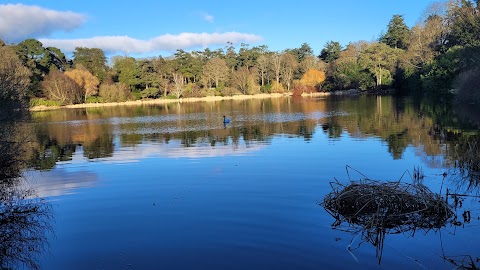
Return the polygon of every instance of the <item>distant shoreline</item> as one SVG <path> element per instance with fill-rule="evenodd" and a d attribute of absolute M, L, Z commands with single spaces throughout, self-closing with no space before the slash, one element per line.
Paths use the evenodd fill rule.
<path fill-rule="evenodd" d="M 161 104 L 176 103 L 199 102 L 207 102 L 227 100 L 235 100 L 258 99 L 276 98 L 283 97 L 290 97 L 293 95 L 290 93 L 274 93 L 270 94 L 241 95 L 227 96 L 212 96 L 196 98 L 163 99 L 141 100 L 121 102 L 99 103 L 86 103 L 70 105 L 60 106 L 35 106 L 30 108 L 30 111 L 41 111 L 61 109 L 82 108 L 108 107 L 119 106 L 129 106 L 148 105 Z M 319 93 L 303 94 L 302 93 L 302 97 L 317 97 L 328 96 L 331 94 L 327 92 L 317 92 Z"/>

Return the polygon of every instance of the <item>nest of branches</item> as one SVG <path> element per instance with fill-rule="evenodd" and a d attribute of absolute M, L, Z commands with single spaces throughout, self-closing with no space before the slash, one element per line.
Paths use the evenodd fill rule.
<path fill-rule="evenodd" d="M 397 182 L 385 182 L 366 179 L 357 182 L 353 181 L 347 185 L 343 185 L 337 182 L 331 184 L 333 190 L 326 196 L 321 204 L 336 220 L 337 226 L 346 221 L 351 225 L 361 226 L 363 229 L 380 228 L 383 230 L 388 230 L 392 233 L 404 232 L 416 228 L 431 229 L 440 228 L 446 224 L 455 214 L 444 198 L 439 195 L 432 192 L 425 186 L 419 183 L 412 184 Z"/>
<path fill-rule="evenodd" d="M 348 247 L 348 251 L 358 248 L 364 241 L 372 244 L 376 249 L 376 256 L 380 265 L 383 252 L 384 242 L 388 234 L 409 233 L 412 237 L 418 229 L 426 233 L 431 230 L 437 231 L 448 224 L 455 224 L 457 218 L 453 206 L 448 203 L 447 198 L 433 192 L 427 187 L 422 184 L 423 174 L 421 168 L 414 168 L 412 183 L 405 183 L 401 181 L 406 172 L 402 176 L 398 181 L 390 182 L 373 180 L 368 178 L 360 172 L 347 166 L 347 173 L 350 180 L 347 185 L 336 181 L 331 183 L 332 191 L 324 197 L 323 201 L 320 203 L 329 214 L 336 219 L 331 228 L 351 233 L 355 236 Z M 363 178 L 357 181 L 351 181 L 349 170 L 359 173 Z M 464 258 L 462 261 L 449 260 L 456 265 L 468 265 L 469 261 Z M 362 238 L 357 247 L 351 247 L 358 235 Z M 470 260 L 474 266 L 473 260 Z"/>

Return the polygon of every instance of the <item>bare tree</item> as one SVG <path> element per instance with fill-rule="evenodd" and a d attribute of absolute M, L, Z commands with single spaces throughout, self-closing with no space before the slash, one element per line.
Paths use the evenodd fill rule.
<path fill-rule="evenodd" d="M 31 73 L 27 68 L 23 66 L 15 52 L 11 47 L 7 46 L 0 46 L 0 100 L 14 100 L 18 101 L 22 99 L 26 94 L 30 80 L 29 77 Z"/>
<path fill-rule="evenodd" d="M 309 55 L 305 57 L 300 64 L 300 67 L 303 75 L 307 70 L 314 69 L 325 71 L 326 67 L 326 66 L 325 62 L 314 56 Z"/>
<path fill-rule="evenodd" d="M 99 80 L 94 76 L 86 69 L 77 68 L 75 69 L 67 71 L 63 73 L 74 81 L 82 88 L 83 92 L 84 99 L 86 102 L 87 97 L 92 96 L 98 94 L 98 92 Z"/>
<path fill-rule="evenodd" d="M 280 53 L 276 52 L 272 54 L 270 59 L 271 61 L 271 65 L 275 78 L 277 84 L 280 84 L 280 80 L 282 65 L 282 56 Z"/>
<path fill-rule="evenodd" d="M 52 70 L 45 78 L 42 83 L 42 87 L 46 96 L 48 99 L 60 102 L 62 104 L 72 104 L 79 103 L 83 101 L 82 94 L 82 88 L 70 78 L 59 71 Z"/>
<path fill-rule="evenodd" d="M 163 89 L 163 96 L 167 96 L 169 85 L 170 87 L 171 76 L 173 69 L 172 65 L 171 60 L 164 59 L 163 57 L 159 57 L 152 60 L 152 63 L 154 70 L 159 78 L 158 82 L 161 89 Z"/>
<path fill-rule="evenodd" d="M 420 23 L 413 27 L 411 31 L 409 42 L 410 45 L 405 56 L 407 64 L 417 69 L 421 69 L 425 64 L 429 64 L 439 53 L 435 49 L 436 47 L 441 46 L 445 43 L 447 30 L 443 18 L 439 16 L 431 16 L 424 23 Z"/>
<path fill-rule="evenodd" d="M 247 94 L 247 93 L 249 86 L 249 79 L 251 75 L 251 74 L 247 67 L 243 66 L 236 70 L 232 73 L 232 85 L 233 85 L 243 93 L 241 94 Z"/>
<path fill-rule="evenodd" d="M 175 72 L 172 73 L 173 85 L 173 92 L 177 98 L 180 98 L 183 94 L 185 89 L 184 88 L 184 77 L 181 73 Z"/>
<path fill-rule="evenodd" d="M 229 69 L 225 60 L 221 59 L 222 58 L 214 57 L 216 58 L 209 59 L 205 65 L 203 69 L 203 73 L 207 80 L 207 83 L 213 82 L 215 83 L 215 87 L 218 87 L 220 79 L 221 80 L 226 80 L 228 77 L 228 73 Z"/>
<path fill-rule="evenodd" d="M 267 76 L 269 69 L 270 63 L 269 59 L 267 55 L 263 54 L 257 59 L 257 69 L 260 76 L 261 86 L 264 86 L 265 84 L 265 80 Z"/>
<path fill-rule="evenodd" d="M 123 102 L 129 100 L 131 97 L 131 93 L 129 88 L 128 85 L 122 83 L 118 83 L 112 84 L 102 83 L 100 86 L 99 90 L 99 94 L 102 99 L 103 102 Z"/>
<path fill-rule="evenodd" d="M 287 87 L 287 91 L 290 91 L 290 87 L 293 79 L 294 73 L 295 71 L 298 67 L 297 57 L 290 53 L 284 53 L 282 56 L 281 67 L 281 71 L 282 77 L 281 77 L 283 84 Z"/>

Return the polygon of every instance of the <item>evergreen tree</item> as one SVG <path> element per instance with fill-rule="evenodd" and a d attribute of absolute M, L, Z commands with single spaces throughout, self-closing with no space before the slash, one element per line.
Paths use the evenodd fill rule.
<path fill-rule="evenodd" d="M 342 47 L 339 42 L 335 41 L 330 41 L 326 43 L 319 56 L 320 59 L 328 63 L 329 62 L 336 60 L 339 56 L 341 51 L 342 51 Z"/>
<path fill-rule="evenodd" d="M 403 15 L 394 15 L 388 24 L 388 28 L 387 33 L 380 38 L 380 42 L 384 43 L 388 45 L 393 48 L 406 49 L 408 44 L 409 33 L 409 29 L 404 22 Z"/>
<path fill-rule="evenodd" d="M 480 1 L 477 2 L 476 6 L 471 2 L 467 0 L 462 0 L 461 5 L 453 8 L 452 17 L 452 22 L 449 34 L 448 35 L 448 46 L 451 47 L 458 45 L 461 46 L 480 46 Z"/>
<path fill-rule="evenodd" d="M 74 58 L 73 62 L 76 66 L 79 64 L 83 66 L 101 81 L 105 78 L 107 69 L 106 62 L 106 57 L 102 49 L 97 48 L 93 48 L 77 47 L 73 53 Z"/>

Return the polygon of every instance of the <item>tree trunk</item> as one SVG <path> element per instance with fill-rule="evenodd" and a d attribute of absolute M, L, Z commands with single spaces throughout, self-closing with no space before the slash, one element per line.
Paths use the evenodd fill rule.
<path fill-rule="evenodd" d="M 379 84 L 380 87 L 382 84 L 382 79 L 383 75 L 382 68 L 380 68 Z"/>
<path fill-rule="evenodd" d="M 377 66 L 375 70 L 376 82 L 377 89 L 381 84 L 382 82 L 382 71 L 381 67 L 379 67 Z"/>

